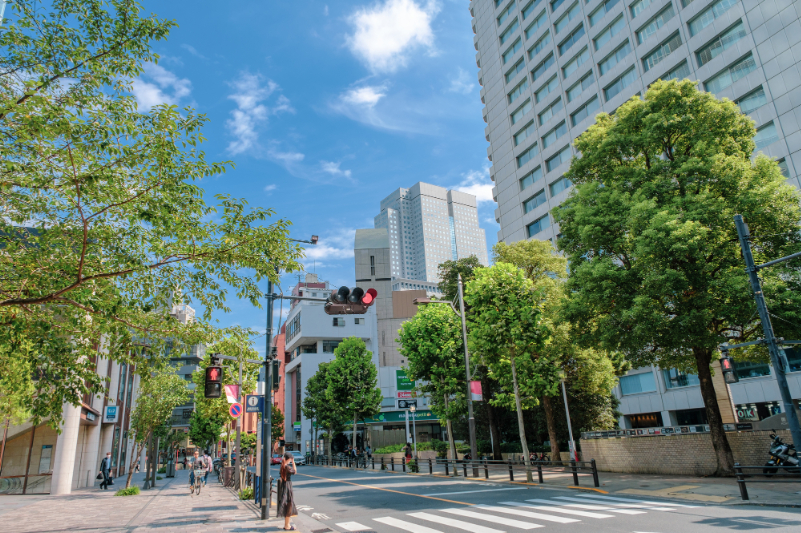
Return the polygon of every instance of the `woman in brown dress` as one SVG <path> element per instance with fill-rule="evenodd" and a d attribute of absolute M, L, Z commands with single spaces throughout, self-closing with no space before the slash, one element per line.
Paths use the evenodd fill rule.
<path fill-rule="evenodd" d="M 277 516 L 285 518 L 284 530 L 293 530 L 296 528 L 289 523 L 292 516 L 296 516 L 298 512 L 294 502 L 294 498 L 291 479 L 292 475 L 296 474 L 296 466 L 294 460 L 294 456 L 289 452 L 285 452 L 282 460 L 277 488 Z"/>

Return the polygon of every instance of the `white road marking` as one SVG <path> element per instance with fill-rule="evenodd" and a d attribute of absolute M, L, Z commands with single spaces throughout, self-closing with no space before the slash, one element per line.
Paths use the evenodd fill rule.
<path fill-rule="evenodd" d="M 448 492 L 438 493 L 424 494 L 421 496 L 444 496 L 458 494 L 482 493 L 489 492 L 501 491 L 518 490 L 530 490 L 524 487 L 508 487 L 510 488 L 490 489 L 468 491 Z"/>
<path fill-rule="evenodd" d="M 676 511 L 675 507 L 665 507 L 632 503 L 622 503 L 605 500 L 600 497 L 584 496 L 580 498 L 571 498 L 571 501 L 603 504 L 617 507 L 621 507 L 659 511 Z"/>
<path fill-rule="evenodd" d="M 337 523 L 336 525 L 341 528 L 351 532 L 368 530 L 372 529 L 370 527 L 363 525 L 357 522 L 346 522 L 342 523 Z"/>
<path fill-rule="evenodd" d="M 435 515 L 428 513 L 420 512 L 418 513 L 410 513 L 408 516 L 441 524 L 471 532 L 472 533 L 504 533 L 502 531 L 448 518 Z"/>
<path fill-rule="evenodd" d="M 442 533 L 440 531 L 420 525 L 390 517 L 384 517 L 380 518 L 375 518 L 372 520 L 388 525 L 413 533 Z"/>
<path fill-rule="evenodd" d="M 689 505 L 671 502 L 667 503 L 666 502 L 648 501 L 640 500 L 636 499 L 624 498 L 609 496 L 591 496 L 591 497 L 603 500 L 611 500 L 629 503 L 639 503 L 655 505 L 668 505 L 672 507 L 691 508 L 696 508 L 700 506 Z"/>
<path fill-rule="evenodd" d="M 330 518 L 326 515 L 322 513 L 313 513 L 312 516 L 313 519 L 318 520 L 330 520 Z"/>
<path fill-rule="evenodd" d="M 487 509 L 487 510 L 531 518 L 561 523 L 566 523 L 579 522 L 580 520 L 558 516 L 553 516 L 527 511 L 498 506 L 482 505 L 478 505 L 477 508 Z"/>
<path fill-rule="evenodd" d="M 564 506 L 575 507 L 582 509 L 598 511 L 606 511 L 624 514 L 646 514 L 646 511 L 641 511 L 622 509 L 615 509 L 607 506 L 570 503 L 566 503 L 550 500 L 535 499 L 537 500 L 526 500 L 547 505 L 559 504 Z"/>
<path fill-rule="evenodd" d="M 525 530 L 538 528 L 543 526 L 539 524 L 530 523 L 498 516 L 486 515 L 470 511 L 463 508 L 456 509 L 443 509 L 440 511 L 444 512 L 470 518 L 481 520 L 494 522 L 499 525 L 503 525 Z"/>
<path fill-rule="evenodd" d="M 550 512 L 555 512 L 577 516 L 600 519 L 605 518 L 611 518 L 615 517 L 612 515 L 582 511 L 571 509 L 565 509 L 557 507 L 553 507 L 549 501 L 549 506 L 540 506 L 528 504 L 520 502 L 497 502 L 503 505 L 527 508 Z"/>

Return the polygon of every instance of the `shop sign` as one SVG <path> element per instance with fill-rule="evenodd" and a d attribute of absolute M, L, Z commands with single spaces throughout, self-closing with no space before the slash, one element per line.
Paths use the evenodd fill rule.
<path fill-rule="evenodd" d="M 416 398 L 417 396 L 416 392 L 414 391 L 409 390 L 407 391 L 397 391 L 397 398 L 400 399 L 409 399 Z"/>
<path fill-rule="evenodd" d="M 415 383 L 408 378 L 404 370 L 396 370 L 396 387 L 398 391 L 411 391 L 415 388 Z"/>
<path fill-rule="evenodd" d="M 743 407 L 738 407 L 737 412 L 738 419 L 741 421 L 746 420 L 759 420 L 757 410 L 755 406 L 747 407 L 749 406 L 741 406 Z"/>
<path fill-rule="evenodd" d="M 301 431 L 301 422 L 295 421 L 297 422 L 293 422 L 293 427 L 295 431 Z"/>
<path fill-rule="evenodd" d="M 365 417 L 364 422 L 368 424 L 373 423 L 405 422 L 407 410 L 395 411 L 383 412 L 373 417 Z M 425 421 L 438 421 L 438 417 L 429 410 L 418 410 L 415 414 L 415 420 L 419 423 Z"/>
<path fill-rule="evenodd" d="M 117 406 L 105 406 L 104 409 L 102 423 L 116 423 L 118 420 L 118 416 L 119 410 Z"/>

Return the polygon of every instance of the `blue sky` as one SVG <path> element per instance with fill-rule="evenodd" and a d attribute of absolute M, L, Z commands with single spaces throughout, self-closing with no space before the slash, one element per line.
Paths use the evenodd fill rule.
<path fill-rule="evenodd" d="M 291 220 L 293 238 L 319 235 L 321 244 L 307 252 L 306 268 L 335 285 L 354 283 L 353 238 L 356 228 L 372 227 L 381 199 L 397 188 L 423 181 L 478 194 L 480 225 L 486 230 L 489 247 L 494 244 L 498 227 L 494 220 L 489 176 L 470 15 L 467 0 L 374 0 L 370 1 L 266 0 L 239 0 L 234 3 L 174 0 L 143 2 L 145 10 L 179 23 L 167 41 L 154 45 L 162 59 L 135 82 L 135 94 L 142 109 L 164 102 L 193 107 L 210 118 L 204 147 L 208 160 L 232 160 L 237 168 L 202 183 L 209 196 L 223 191 L 247 199 L 252 206 L 273 207 L 277 216 Z M 232 313 L 216 315 L 221 325 L 238 324 L 264 330 L 264 312 L 231 297 Z M 297 281 L 297 276 L 283 276 L 284 290 Z"/>

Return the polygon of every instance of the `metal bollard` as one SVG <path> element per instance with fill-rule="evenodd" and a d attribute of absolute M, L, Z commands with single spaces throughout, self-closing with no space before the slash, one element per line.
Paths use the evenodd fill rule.
<path fill-rule="evenodd" d="M 385 468 L 384 462 L 384 458 L 382 455 L 381 460 L 381 470 L 383 471 Z"/>
<path fill-rule="evenodd" d="M 466 480 L 467 478 L 467 463 L 465 460 L 463 463 L 463 476 Z"/>
<path fill-rule="evenodd" d="M 393 472 L 394 470 L 394 457 L 391 457 L 391 468 Z"/>
<path fill-rule="evenodd" d="M 406 471 L 406 457 L 402 458 L 402 470 L 405 474 Z"/>
<path fill-rule="evenodd" d="M 374 470 L 375 468 L 375 462 L 374 457 L 371 456 L 371 469 Z"/>
<path fill-rule="evenodd" d="M 444 465 L 445 463 L 445 475 L 448 476 L 449 476 L 449 461 L 450 460 L 446 459 Z"/>
<path fill-rule="evenodd" d="M 484 465 L 484 469 L 485 479 L 488 479 L 488 462 L 485 458 Z"/>
<path fill-rule="evenodd" d="M 571 465 L 572 472 L 574 483 L 577 487 L 579 484 L 578 475 L 577 471 L 577 467 L 576 463 L 574 459 L 571 459 L 570 463 Z"/>
<path fill-rule="evenodd" d="M 749 497 L 746 486 L 744 476 L 741 465 L 738 463 L 734 464 L 738 486 L 740 490 L 742 500 L 749 501 Z"/>
<path fill-rule="evenodd" d="M 510 458 L 508 468 L 509 466 L 509 475 L 510 481 L 514 481 L 513 466 L 512 458 L 511 460 Z"/>
<path fill-rule="evenodd" d="M 543 476 L 542 466 L 540 462 L 537 462 L 537 466 L 538 478 L 540 484 L 544 483 Z"/>
<path fill-rule="evenodd" d="M 432 474 L 433 474 L 433 468 L 432 459 L 430 458 L 428 459 L 429 469 L 429 473 Z"/>
<path fill-rule="evenodd" d="M 595 459 L 591 459 L 591 465 L 593 478 L 594 486 L 596 487 L 600 487 L 598 472 L 596 463 Z"/>

